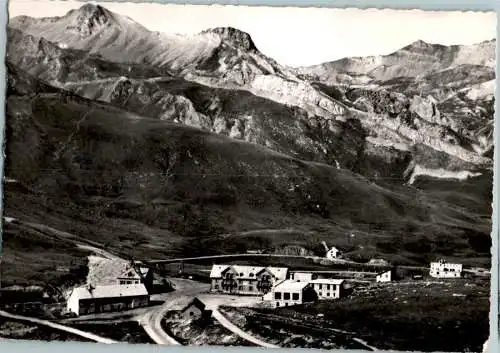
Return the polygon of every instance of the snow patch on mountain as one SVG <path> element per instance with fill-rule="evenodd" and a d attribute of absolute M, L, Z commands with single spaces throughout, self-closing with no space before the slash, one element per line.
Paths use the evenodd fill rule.
<path fill-rule="evenodd" d="M 419 176 L 426 176 L 441 179 L 450 179 L 462 181 L 465 180 L 482 175 L 482 173 L 477 172 L 473 172 L 465 170 L 459 171 L 453 171 L 442 169 L 433 169 L 424 167 L 417 164 L 414 168 L 407 184 L 413 185 L 416 180 Z"/>

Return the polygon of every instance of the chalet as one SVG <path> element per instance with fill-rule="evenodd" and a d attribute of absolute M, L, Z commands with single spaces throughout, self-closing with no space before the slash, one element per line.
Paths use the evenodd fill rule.
<path fill-rule="evenodd" d="M 262 295 L 270 291 L 278 281 L 287 279 L 288 272 L 288 268 L 250 266 L 230 265 L 213 265 L 210 275 L 211 285 L 211 291 L 233 294 L 246 295 Z"/>
<path fill-rule="evenodd" d="M 337 299 L 342 297 L 345 293 L 344 283 L 345 281 L 341 279 L 330 279 L 327 278 L 323 279 L 316 279 L 308 282 L 317 294 L 319 299 Z"/>
<path fill-rule="evenodd" d="M 149 305 L 149 295 L 143 283 L 133 283 L 135 284 L 118 285 L 120 284 L 94 286 L 90 285 L 74 288 L 71 292 L 67 301 L 67 310 L 78 315 L 83 315 L 106 312 L 126 310 L 142 307 Z"/>
<path fill-rule="evenodd" d="M 196 319 L 194 320 L 205 318 L 209 318 L 211 315 L 211 310 L 206 310 L 205 304 L 195 297 L 192 301 L 187 304 L 179 313 L 179 317 L 185 320 L 191 320 Z"/>
<path fill-rule="evenodd" d="M 309 282 L 300 282 L 292 280 L 284 280 L 277 284 L 272 291 L 264 295 L 263 299 L 270 302 L 272 307 L 280 307 L 298 305 L 309 302 L 313 302 L 317 300 L 318 296 Z"/>
<path fill-rule="evenodd" d="M 376 276 L 376 282 L 391 282 L 393 279 L 393 271 L 394 270 L 390 269 L 378 273 Z"/>
<path fill-rule="evenodd" d="M 429 273 L 431 277 L 438 278 L 457 278 L 461 277 L 462 273 L 462 264 L 453 263 L 449 263 L 442 259 L 438 260 L 440 261 L 435 262 L 431 262 L 430 267 L 430 271 Z"/>
<path fill-rule="evenodd" d="M 323 241 L 322 243 L 325 249 L 326 253 L 325 257 L 331 260 L 336 259 L 340 257 L 340 250 L 335 247 L 333 247 L 329 248 L 326 243 L 326 242 Z"/>

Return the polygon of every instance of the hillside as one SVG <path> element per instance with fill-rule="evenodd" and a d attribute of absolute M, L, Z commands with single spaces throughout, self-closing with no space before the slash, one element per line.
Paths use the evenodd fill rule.
<path fill-rule="evenodd" d="M 194 244 L 206 244 L 197 253 L 211 252 L 218 242 L 217 235 L 261 228 L 296 228 L 305 235 L 297 243 L 310 247 L 321 239 L 333 239 L 343 236 L 347 229 L 357 231 L 366 252 L 384 252 L 386 246 L 406 248 L 418 243 L 434 251 L 475 256 L 486 253 L 488 225 L 465 209 L 450 205 L 424 192 L 409 188 L 396 192 L 380 187 L 353 173 L 324 164 L 299 160 L 258 145 L 236 140 L 201 130 L 156 119 L 144 118 L 104 103 L 88 100 L 64 91 L 46 93 L 44 86 L 35 95 L 9 95 L 7 107 L 7 156 L 5 170 L 6 177 L 17 181 L 15 187 L 7 185 L 5 192 L 5 214 L 18 219 L 47 225 L 105 245 L 107 249 L 139 256 L 187 255 L 184 251 Z M 237 241 L 224 245 L 226 251 L 237 251 L 246 246 Z M 286 244 L 288 239 L 277 236 L 272 239 L 262 239 L 274 245 Z M 5 234 L 5 250 L 8 263 L 10 239 L 9 226 Z M 426 253 L 410 255 L 418 262 L 425 259 Z M 470 244 L 485 242 L 479 249 L 469 249 Z M 359 251 L 354 245 L 351 250 L 354 254 Z M 400 239 L 399 244 L 392 241 L 393 237 Z M 21 91 L 14 86 L 11 92 Z"/>
<path fill-rule="evenodd" d="M 255 248 L 302 247 L 314 253 L 322 240 L 341 248 L 349 258 L 362 261 L 381 256 L 394 263 L 424 264 L 438 256 L 461 259 L 462 263 L 489 266 L 490 252 L 494 85 L 493 54 L 490 41 L 471 47 L 447 47 L 418 42 L 386 57 L 347 59 L 313 68 L 287 69 L 263 55 L 248 34 L 233 28 L 213 28 L 192 36 L 169 35 L 151 32 L 129 19 L 90 3 L 57 18 L 16 17 L 9 22 L 7 56 L 8 80 L 6 148 L 4 215 L 18 220 L 7 225 L 4 234 L 6 270 L 3 277 L 11 281 L 35 280 L 41 271 L 48 276 L 57 266 L 70 266 L 88 252 L 73 247 L 75 241 L 103 248 L 121 255 L 145 258 L 239 252 Z M 35 261 L 41 250 L 48 253 L 44 261 Z M 342 81 L 346 74 L 357 79 Z M 40 224 L 52 228 L 40 232 Z M 21 258 L 24 268 L 15 268 Z M 355 240 L 345 236 L 355 232 Z M 28 246 L 36 238 L 36 248 Z"/>

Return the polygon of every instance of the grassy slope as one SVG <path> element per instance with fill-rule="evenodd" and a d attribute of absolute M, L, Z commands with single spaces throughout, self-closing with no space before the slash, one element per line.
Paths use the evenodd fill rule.
<path fill-rule="evenodd" d="M 370 344 L 380 349 L 431 351 L 480 351 L 488 336 L 489 289 L 487 283 L 458 280 L 424 285 L 420 282 L 408 283 L 395 283 L 383 286 L 374 286 L 339 301 L 323 301 L 316 304 L 279 309 L 276 314 L 301 320 L 305 323 L 315 323 L 322 327 L 331 327 L 351 331 Z M 323 313 L 325 318 L 319 319 L 315 318 L 316 313 Z"/>
<path fill-rule="evenodd" d="M 7 145 L 6 176 L 20 181 L 24 188 L 5 185 L 5 214 L 38 223 L 44 223 L 100 243 L 116 251 L 141 256 L 159 256 L 244 250 L 245 244 L 238 242 L 225 242 L 222 249 L 217 235 L 256 229 L 297 229 L 297 235 L 291 239 L 287 232 L 269 237 L 255 236 L 254 241 L 264 241 L 276 245 L 290 242 L 312 248 L 322 239 L 348 247 L 354 257 L 369 257 L 384 252 L 394 260 L 416 262 L 427 261 L 426 251 L 436 253 L 452 253 L 457 256 L 488 257 L 486 252 L 471 251 L 469 240 L 489 232 L 487 223 L 465 210 L 452 207 L 430 197 L 425 193 L 406 188 L 395 192 L 380 187 L 357 175 L 325 165 L 297 160 L 260 146 L 241 142 L 195 129 L 154 119 L 141 118 L 106 104 L 93 102 L 70 94 L 44 93 L 34 97 L 10 95 L 7 106 Z M 357 231 L 357 240 L 348 245 L 345 234 L 353 230 Z M 6 233 L 6 248 L 17 248 Z M 412 248 L 412 244 L 424 244 L 425 250 Z M 44 247 L 58 249 L 59 244 L 49 244 Z"/>

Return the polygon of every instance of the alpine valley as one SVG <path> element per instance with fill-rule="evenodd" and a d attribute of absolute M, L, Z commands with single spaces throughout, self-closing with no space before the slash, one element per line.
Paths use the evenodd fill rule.
<path fill-rule="evenodd" d="M 246 252 L 258 248 L 272 253 L 297 251 L 324 257 L 323 240 L 340 248 L 348 259 L 363 262 L 382 257 L 393 264 L 422 265 L 440 256 L 460 259 L 467 266 L 490 267 L 495 65 L 496 40 L 466 46 L 446 46 L 417 41 L 387 56 L 348 58 L 311 67 L 288 68 L 261 53 L 249 34 L 233 28 L 212 28 L 195 35 L 174 35 L 152 32 L 130 19 L 97 5 L 87 4 L 60 17 L 45 18 L 15 17 L 8 23 L 7 67 L 8 73 L 2 281 L 6 283 L 58 283 L 64 275 L 52 269 L 72 266 L 87 254 L 73 243 L 92 245 L 129 258 L 153 259 Z"/>

